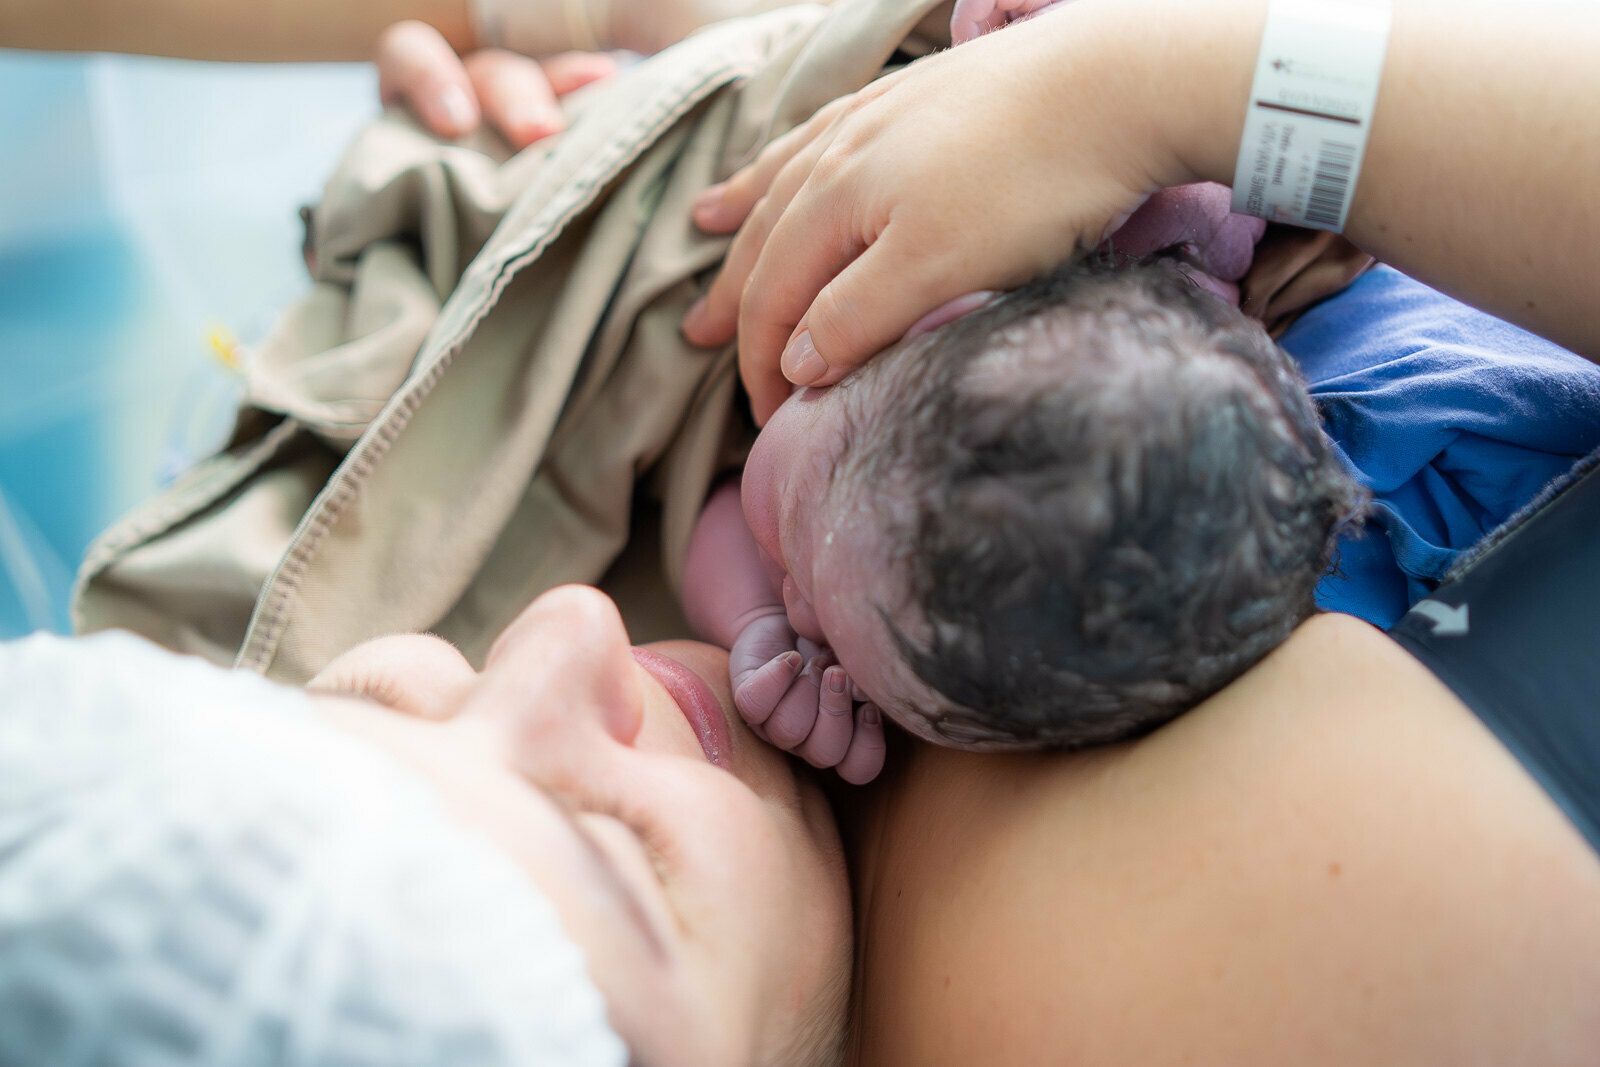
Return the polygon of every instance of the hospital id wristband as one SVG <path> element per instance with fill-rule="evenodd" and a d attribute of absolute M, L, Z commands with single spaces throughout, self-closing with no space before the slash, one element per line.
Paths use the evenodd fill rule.
<path fill-rule="evenodd" d="M 1338 232 L 1343 229 L 1362 162 L 1377 96 L 1391 20 L 1392 0 L 1271 0 L 1252 86 L 1233 184 L 1233 211 L 1283 223 Z"/>

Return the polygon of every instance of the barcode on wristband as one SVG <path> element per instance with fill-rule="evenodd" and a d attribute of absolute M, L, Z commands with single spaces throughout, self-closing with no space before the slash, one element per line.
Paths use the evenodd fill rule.
<path fill-rule="evenodd" d="M 1344 226 L 1357 183 L 1375 106 L 1389 26 L 1392 0 L 1271 0 L 1242 133 L 1234 180 L 1233 210 L 1273 221 L 1338 231 Z"/>
<path fill-rule="evenodd" d="M 1317 160 L 1313 182 L 1306 204 L 1305 217 L 1307 223 L 1318 228 L 1334 230 L 1341 228 L 1344 207 L 1349 197 L 1349 188 L 1358 152 L 1357 145 L 1324 142 Z"/>

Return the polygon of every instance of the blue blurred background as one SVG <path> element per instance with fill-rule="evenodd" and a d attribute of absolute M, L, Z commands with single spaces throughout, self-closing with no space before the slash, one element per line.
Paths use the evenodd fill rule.
<path fill-rule="evenodd" d="M 95 533 L 217 443 L 227 427 L 236 386 L 207 339 L 220 331 L 247 345 L 264 337 L 278 311 L 308 286 L 300 254 L 299 206 L 312 200 L 356 130 L 377 113 L 376 78 L 367 66 L 256 66 L 204 64 L 130 57 L 40 55 L 0 50 L 0 345 L 0 638 L 68 626 L 67 599 L 78 561 Z"/>

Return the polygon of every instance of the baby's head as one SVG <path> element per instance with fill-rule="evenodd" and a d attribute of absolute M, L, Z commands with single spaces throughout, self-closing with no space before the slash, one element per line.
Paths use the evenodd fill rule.
<path fill-rule="evenodd" d="M 1161 263 L 1118 268 L 1101 262 L 1044 277 L 933 333 L 886 352 L 838 387 L 796 393 L 764 430 L 745 470 L 746 517 L 766 553 L 783 564 L 790 621 L 803 636 L 829 643 L 859 688 L 906 729 L 936 743 L 977 748 L 1078 747 L 1124 740 L 1152 729 L 1219 689 L 1271 650 L 1313 611 L 1312 590 L 1329 565 L 1337 529 L 1359 512 L 1363 494 L 1334 456 L 1293 363 L 1254 322 Z"/>

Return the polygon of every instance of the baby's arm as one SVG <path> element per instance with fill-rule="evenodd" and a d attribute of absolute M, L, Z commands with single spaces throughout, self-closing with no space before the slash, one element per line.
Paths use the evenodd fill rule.
<path fill-rule="evenodd" d="M 760 619 L 776 616 L 788 633 L 788 641 L 772 655 L 795 648 L 793 632 L 789 631 L 781 594 L 774 590 L 758 546 L 743 517 L 737 479 L 730 479 L 713 491 L 698 520 L 689 543 L 683 583 L 684 610 L 691 627 L 699 638 L 730 650 L 745 628 Z"/>
<path fill-rule="evenodd" d="M 788 621 L 780 591 L 743 516 L 737 482 L 730 481 L 714 491 L 697 523 L 688 548 L 683 591 L 685 614 L 697 636 L 730 650 L 730 677 L 738 710 L 755 731 L 775 746 L 796 753 L 817 767 L 838 767 L 849 781 L 866 781 L 876 774 L 880 760 L 866 757 L 867 751 L 882 753 L 881 726 L 875 710 L 855 710 L 848 676 L 826 648 L 798 639 Z"/>

